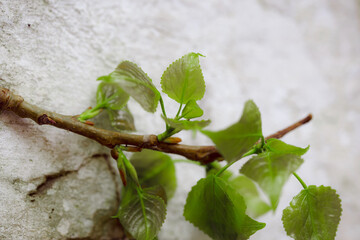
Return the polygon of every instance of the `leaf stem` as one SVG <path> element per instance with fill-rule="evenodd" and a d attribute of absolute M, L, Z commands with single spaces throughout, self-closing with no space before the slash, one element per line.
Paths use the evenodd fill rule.
<path fill-rule="evenodd" d="M 160 97 L 160 101 L 159 99 L 161 108 L 163 114 L 166 119 L 167 117 L 165 109 L 163 100 L 161 96 Z"/>
<path fill-rule="evenodd" d="M 167 118 L 167 117 L 164 104 L 162 97 L 160 95 L 160 99 L 159 99 L 162 112 L 164 117 Z M 167 123 L 165 123 L 166 127 L 166 131 L 168 131 L 170 127 Z"/>
<path fill-rule="evenodd" d="M 167 138 L 170 137 L 175 134 L 179 132 L 179 130 L 174 129 L 176 128 L 170 127 L 167 123 L 166 126 L 166 130 L 162 133 L 157 136 L 159 142 L 161 142 Z M 181 103 L 179 107 L 178 111 L 175 117 L 176 120 L 178 120 L 182 117 L 179 117 L 180 112 L 183 104 Z M 162 105 L 162 109 L 163 109 L 162 98 L 160 98 L 160 104 Z M 164 116 L 166 119 L 165 111 L 164 109 L 163 112 Z"/>
<path fill-rule="evenodd" d="M 219 176 L 227 169 L 232 165 L 241 159 L 245 157 L 256 153 L 258 149 L 256 146 L 258 145 L 255 145 L 254 147 L 249 150 L 249 151 L 245 153 L 237 160 L 231 162 L 226 165 L 215 174 L 215 176 Z"/>
<path fill-rule="evenodd" d="M 175 117 L 176 120 L 178 120 L 182 117 L 179 118 L 179 115 L 181 111 L 182 107 L 183 104 L 181 103 L 179 107 L 178 111 Z"/>
<path fill-rule="evenodd" d="M 265 145 L 265 140 L 264 136 L 261 136 L 261 147 L 262 149 Z"/>
<path fill-rule="evenodd" d="M 179 132 L 179 131 L 174 128 L 170 127 L 168 128 L 167 129 L 167 130 L 157 136 L 159 142 L 161 142 L 165 140 L 165 139 L 170 137 L 175 134 Z"/>
<path fill-rule="evenodd" d="M 79 121 L 84 122 L 89 119 L 93 118 L 99 114 L 103 109 L 104 108 L 104 104 L 102 103 L 97 105 L 93 108 L 90 108 L 86 110 L 82 113 L 80 115 L 78 118 Z"/>
<path fill-rule="evenodd" d="M 293 174 L 301 184 L 305 190 L 306 189 L 308 188 L 304 181 L 299 177 L 299 175 L 294 172 L 293 173 Z"/>

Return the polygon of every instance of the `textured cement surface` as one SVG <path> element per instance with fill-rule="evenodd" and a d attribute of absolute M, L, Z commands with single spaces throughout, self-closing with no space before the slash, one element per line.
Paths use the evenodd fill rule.
<path fill-rule="evenodd" d="M 170 62 L 191 51 L 199 52 L 207 56 L 201 60 L 207 85 L 206 95 L 200 103 L 205 111 L 205 117 L 213 120 L 210 129 L 220 129 L 236 121 L 241 114 L 243 103 L 250 98 L 256 102 L 262 113 L 264 135 L 276 131 L 311 112 L 315 117 L 311 123 L 283 139 L 297 146 L 312 145 L 298 174 L 309 184 L 332 185 L 342 197 L 343 214 L 336 239 L 358 239 L 360 218 L 359 156 L 360 116 L 360 2 L 353 0 L 344 1 L 328 0 L 310 1 L 266 0 L 222 1 L 218 0 L 200 1 L 181 0 L 165 1 L 154 0 L 118 1 L 112 0 L 94 1 L 57 1 L 53 0 L 25 1 L 1 0 L 0 5 L 0 84 L 23 96 L 28 102 L 65 114 L 78 114 L 93 103 L 97 77 L 108 73 L 122 60 L 128 59 L 137 63 L 149 74 L 158 88 L 161 74 Z M 106 149 L 87 139 L 49 126 L 38 126 L 29 120 L 18 119 L 14 114 L 4 112 L 0 117 L 0 239 L 56 239 L 117 237 L 122 235 L 116 221 L 107 218 L 117 212 L 119 180 Z M 179 186 L 174 198 L 169 202 L 167 219 L 160 234 L 160 239 L 209 239 L 182 218 L 182 209 L 188 191 L 204 173 L 201 168 L 180 162 L 177 166 Z M 292 178 L 285 187 L 278 211 L 259 219 L 267 223 L 267 227 L 254 235 L 251 239 L 291 239 L 284 234 L 281 222 L 281 211 L 302 187 Z M 131 102 L 130 106 L 135 117 L 137 129 L 144 133 L 159 133 L 164 128 L 159 111 L 153 116 L 143 111 L 137 103 Z M 206 144 L 211 143 L 200 134 L 194 140 L 189 133 L 183 133 L 183 141 L 189 144 Z M 176 111 L 177 105 L 164 96 L 169 113 Z"/>

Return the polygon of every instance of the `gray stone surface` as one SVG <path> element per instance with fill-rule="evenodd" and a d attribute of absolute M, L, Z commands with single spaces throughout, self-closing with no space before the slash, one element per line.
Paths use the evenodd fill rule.
<path fill-rule="evenodd" d="M 337 189 L 343 200 L 343 213 L 337 239 L 358 239 L 360 231 L 356 226 L 360 221 L 359 157 L 360 117 L 360 25 L 359 0 L 340 1 L 332 0 L 308 1 L 268 0 L 222 1 L 218 0 L 202 1 L 163 1 L 153 0 L 121 1 L 110 0 L 96 1 L 64 1 L 46 0 L 42 1 L 6 0 L 0 2 L 0 84 L 23 96 L 28 102 L 65 114 L 78 114 L 93 103 L 97 84 L 96 78 L 109 72 L 122 60 L 127 59 L 136 62 L 151 76 L 157 87 L 162 73 L 170 62 L 191 51 L 197 51 L 207 56 L 201 60 L 207 85 L 207 92 L 200 104 L 205 110 L 205 117 L 213 120 L 210 129 L 222 129 L 239 118 L 244 101 L 253 98 L 262 112 L 264 134 L 270 134 L 311 112 L 315 115 L 313 122 L 283 139 L 295 145 L 304 146 L 310 144 L 311 148 L 299 173 L 308 184 L 330 185 Z M 98 239 L 100 235 L 109 237 L 122 236 L 118 224 L 108 217 L 115 213 L 119 202 L 119 180 L 106 149 L 87 139 L 49 126 L 38 126 L 29 120 L 19 119 L 13 114 L 4 112 L 0 117 L 0 239 L 52 239 L 83 238 Z M 203 170 L 181 163 L 177 164 L 179 187 L 170 203 L 167 218 L 159 239 L 207 239 L 207 237 L 183 219 L 182 210 L 187 193 L 203 174 Z M 281 211 L 301 188 L 292 178 L 286 187 L 277 212 L 261 218 L 268 224 L 265 229 L 254 235 L 251 239 L 289 239 L 282 230 Z M 159 112 L 153 116 L 143 111 L 134 101 L 129 104 L 135 117 L 137 129 L 143 133 L 159 133 L 164 128 Z M 210 144 L 209 140 L 199 134 L 195 140 L 190 134 L 182 132 L 181 136 L 187 144 Z M 177 105 L 164 96 L 170 115 L 176 111 Z"/>

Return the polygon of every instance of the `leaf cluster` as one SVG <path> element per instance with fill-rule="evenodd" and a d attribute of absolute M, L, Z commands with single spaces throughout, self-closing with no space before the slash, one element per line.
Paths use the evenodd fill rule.
<path fill-rule="evenodd" d="M 299 176 L 295 173 L 304 161 L 302 156 L 310 149 L 293 146 L 277 139 L 265 139 L 262 132 L 261 114 L 255 103 L 251 99 L 246 102 L 240 119 L 225 129 L 216 131 L 202 129 L 210 124 L 210 120 L 198 119 L 204 114 L 198 102 L 203 98 L 205 91 L 205 83 L 199 60 L 202 55 L 198 53 L 189 53 L 169 65 L 161 77 L 161 90 L 180 105 L 174 117 L 167 115 L 162 97 L 150 78 L 140 67 L 128 61 L 121 62 L 116 69 L 108 75 L 97 78 L 100 82 L 96 97 L 96 107 L 86 110 L 78 119 L 85 122 L 94 117 L 104 110 L 108 113 L 110 122 L 119 130 L 135 130 L 134 123 L 127 105 L 130 96 L 147 111 L 154 113 L 160 105 L 166 129 L 157 136 L 159 141 L 176 144 L 171 136 L 183 130 L 199 131 L 210 139 L 227 162 L 223 167 L 218 162 L 205 165 L 206 177 L 199 180 L 189 193 L 184 208 L 184 218 L 214 239 L 228 240 L 237 239 L 248 239 L 252 234 L 265 227 L 265 223 L 258 222 L 254 219 L 270 211 L 276 211 L 283 188 L 290 176 L 294 175 L 300 182 L 304 188 L 283 212 L 282 219 L 286 233 L 294 239 L 334 239 L 341 213 L 340 198 L 332 188 L 321 186 L 307 186 Z M 124 186 L 122 199 L 117 216 L 129 235 L 140 240 L 151 240 L 156 238 L 165 219 L 167 201 L 173 197 L 177 186 L 174 161 L 166 154 L 150 150 L 134 153 L 129 160 L 123 152 L 127 146 L 117 146 L 119 171 Z M 245 162 L 236 174 L 227 169 L 241 159 Z"/>

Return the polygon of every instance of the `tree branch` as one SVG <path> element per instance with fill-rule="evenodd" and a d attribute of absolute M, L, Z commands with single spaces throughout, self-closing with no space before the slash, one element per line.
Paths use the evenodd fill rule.
<path fill-rule="evenodd" d="M 41 125 L 45 124 L 55 126 L 55 127 L 70 131 L 94 140 L 103 145 L 112 149 L 117 145 L 122 145 L 129 146 L 129 151 L 139 151 L 144 148 L 169 153 L 181 155 L 191 160 L 198 161 L 204 164 L 206 164 L 216 160 L 223 160 L 222 156 L 218 151 L 215 146 L 194 146 L 179 144 L 172 144 L 163 142 L 159 142 L 156 135 L 140 135 L 116 132 L 95 127 L 78 121 L 77 116 L 69 116 L 60 114 L 45 110 L 39 107 L 26 102 L 22 97 L 13 93 L 7 89 L 0 87 L 0 111 L 5 110 L 13 112 L 22 118 L 29 118 Z M 308 116 L 294 124 L 266 138 L 280 138 L 289 132 L 311 120 L 312 116 L 310 113 Z"/>
<path fill-rule="evenodd" d="M 279 131 L 266 137 L 265 140 L 272 138 L 277 138 L 277 139 L 281 138 L 288 133 L 297 128 L 307 123 L 312 120 L 312 114 L 308 114 L 306 117 L 291 125 L 286 128 Z"/>

